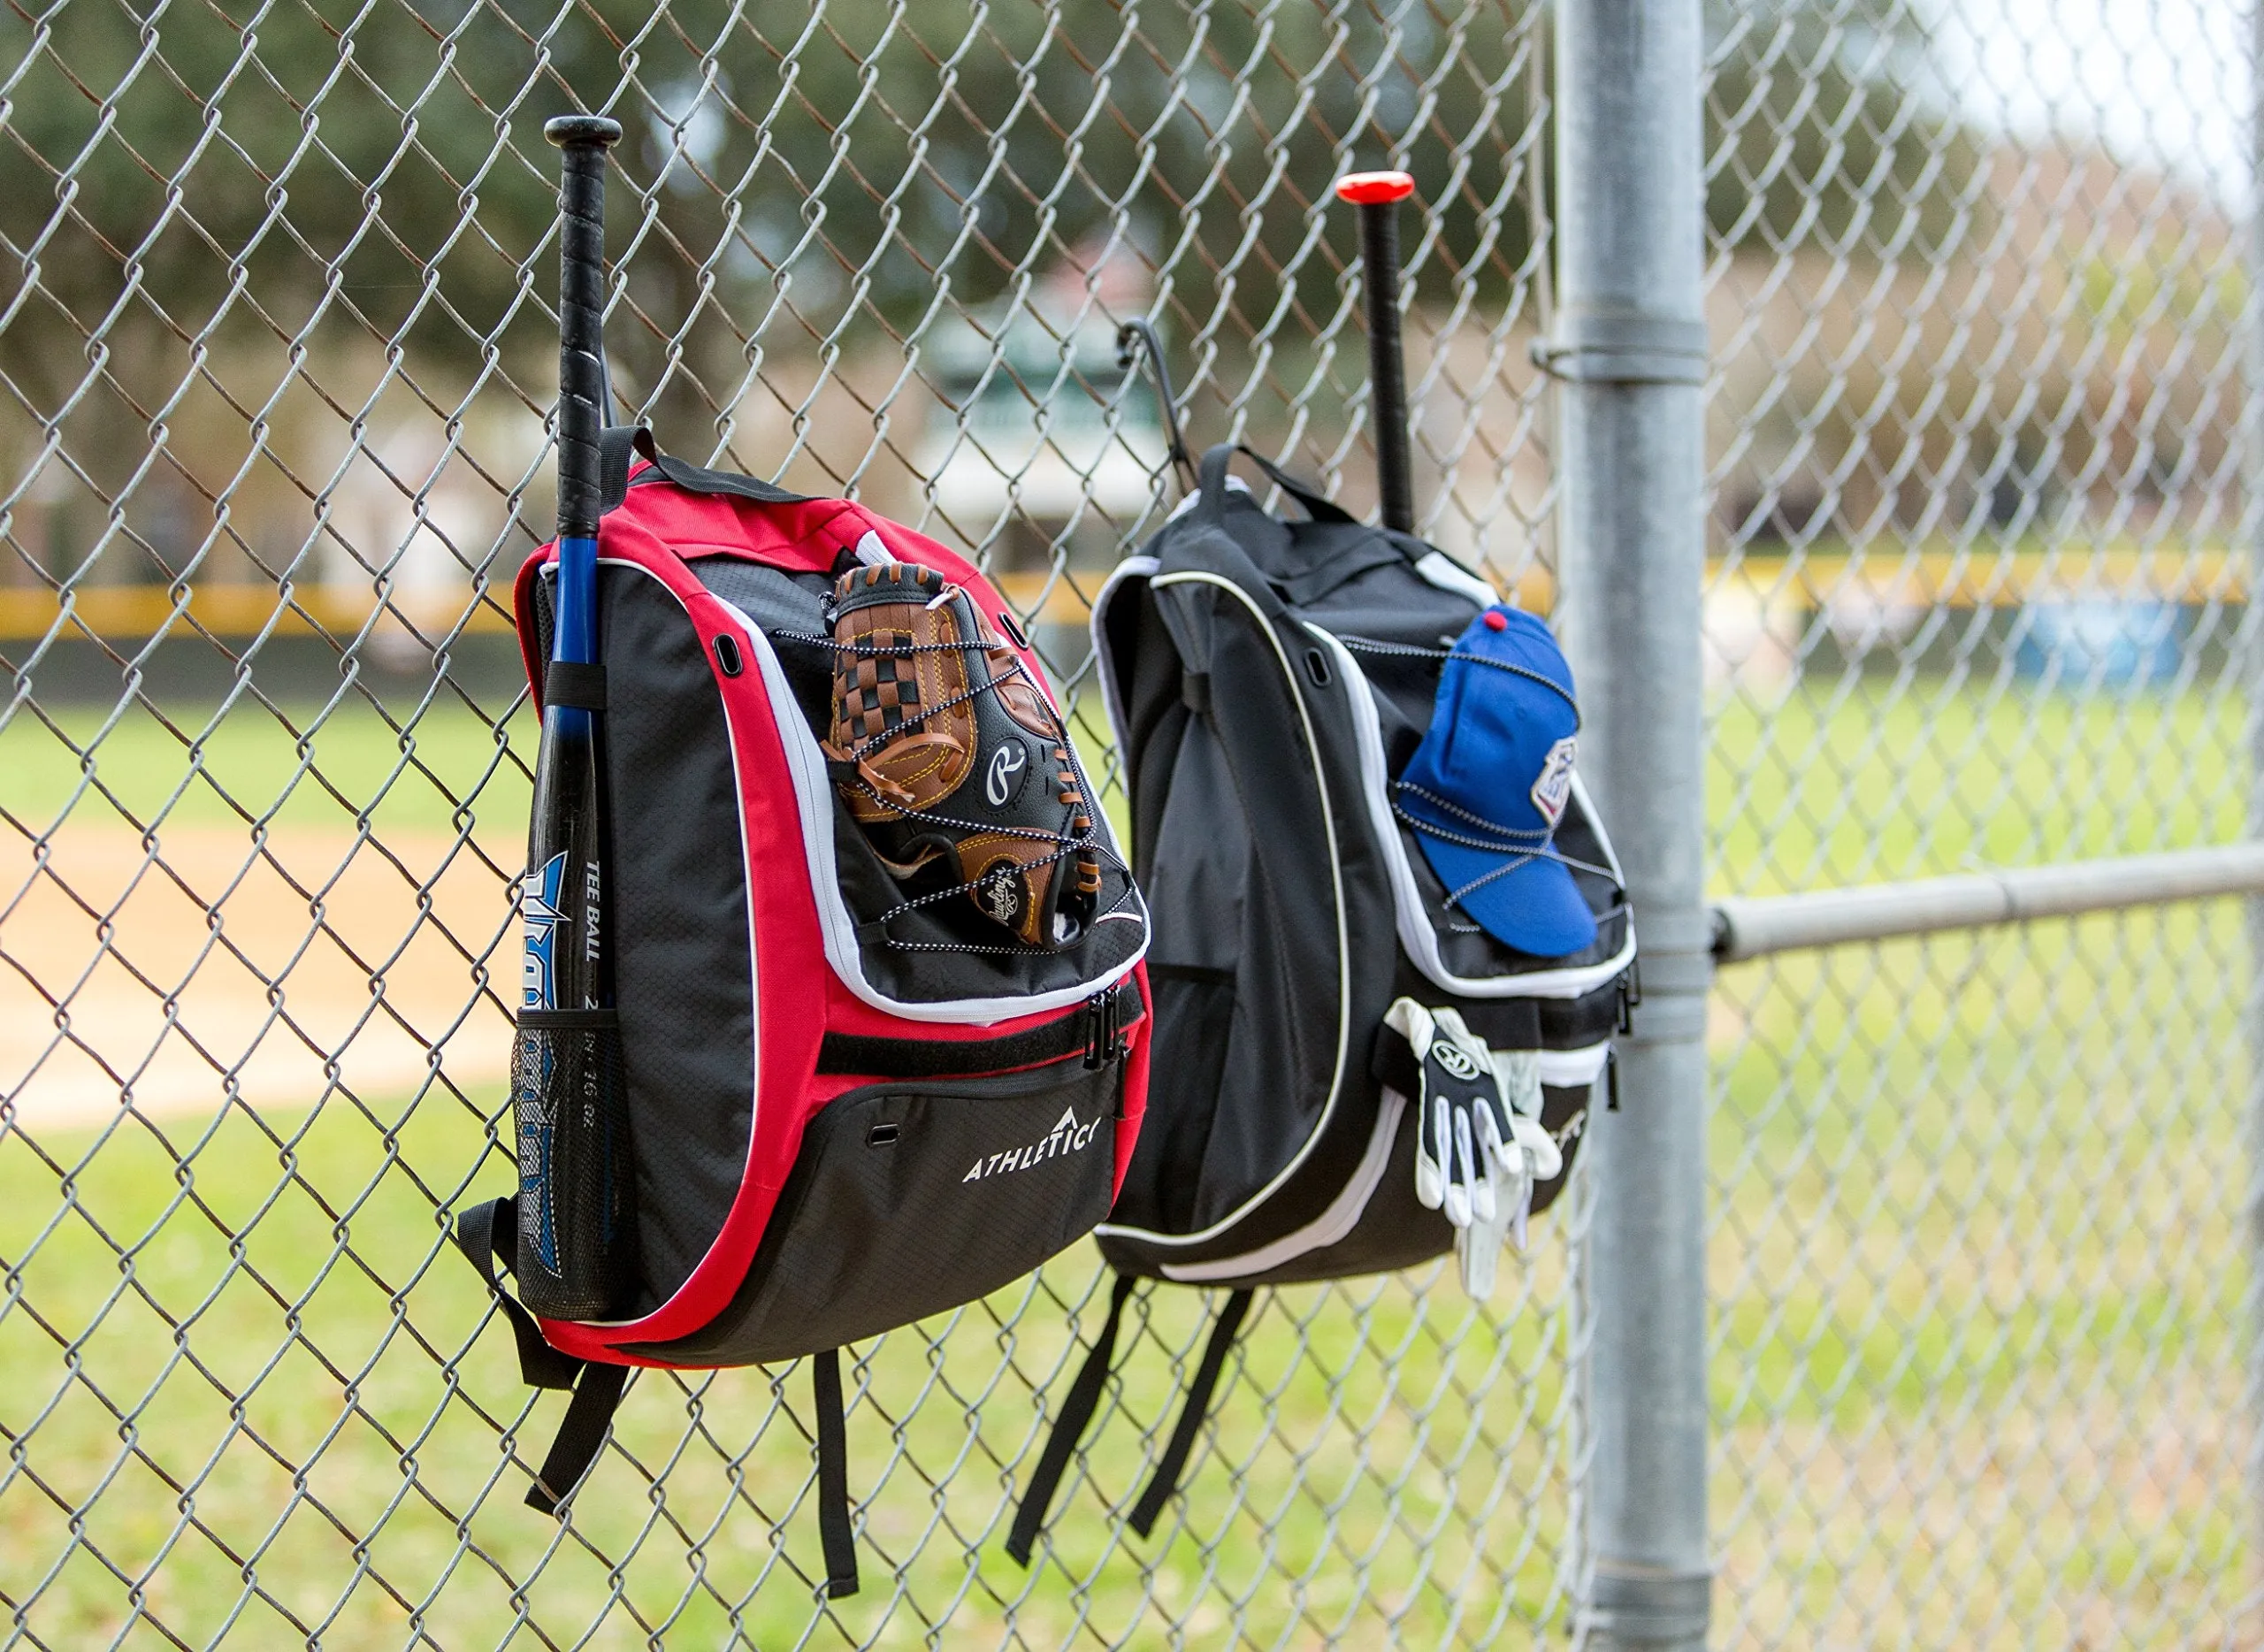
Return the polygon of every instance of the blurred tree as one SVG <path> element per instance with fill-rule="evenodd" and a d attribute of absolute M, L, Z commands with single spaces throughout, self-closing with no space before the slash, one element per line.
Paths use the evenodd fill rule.
<path fill-rule="evenodd" d="M 1407 165 L 1439 212 L 1415 262 L 1419 291 L 1503 293 L 1532 270 L 1534 54 L 1547 49 L 1524 0 L 1473 0 L 1465 8 L 1200 0 L 824 0 L 811 9 L 676 0 L 656 11 L 616 0 L 70 0 L 39 13 L 13 0 L 0 21 L 0 64 L 16 68 L 0 119 L 18 158 L 0 202 L 0 373 L 32 421 L 53 419 L 90 374 L 137 417 L 156 418 L 183 372 L 248 340 L 301 362 L 344 339 L 377 340 L 417 361 L 421 382 L 462 389 L 480 371 L 531 356 L 548 333 L 553 160 L 538 136 L 542 117 L 575 103 L 611 111 L 629 126 L 612 241 L 631 261 L 631 313 L 615 333 L 625 379 L 673 418 L 722 417 L 765 353 L 823 353 L 952 305 L 975 310 L 1112 243 L 1151 263 L 1180 336 L 1230 352 L 1296 348 L 1337 304 L 1353 228 L 1327 192 L 1344 164 Z M 1955 194 L 1973 146 L 1939 124 L 1924 128 L 1899 88 L 1898 57 L 1924 45 L 1905 25 L 1849 25 L 1827 0 L 1725 11 L 1710 111 L 1734 136 L 1711 173 L 1710 213 L 1731 238 L 1785 236 L 1812 223 L 1876 242 Z"/>
<path fill-rule="evenodd" d="M 1939 251 L 1970 230 L 1987 139 L 1960 119 L 1938 90 L 1924 15 L 1904 0 L 1707 0 L 1711 78 L 1706 106 L 1709 217 L 1716 236 L 1732 245 L 1803 243 L 1856 259 Z"/>

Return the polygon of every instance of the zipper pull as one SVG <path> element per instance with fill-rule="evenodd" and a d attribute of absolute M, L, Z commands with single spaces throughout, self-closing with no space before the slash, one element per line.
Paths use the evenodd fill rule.
<path fill-rule="evenodd" d="M 1097 1070 L 1117 1059 L 1121 1053 L 1118 987 L 1112 987 L 1087 999 L 1084 1008 L 1087 1020 L 1087 1037 L 1083 1066 L 1086 1070 Z"/>

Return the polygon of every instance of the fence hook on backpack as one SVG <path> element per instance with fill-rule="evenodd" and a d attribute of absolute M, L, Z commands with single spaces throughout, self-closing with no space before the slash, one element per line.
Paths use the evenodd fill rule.
<path fill-rule="evenodd" d="M 1168 445 L 1167 455 L 1186 488 L 1191 492 L 1197 480 L 1195 465 L 1179 423 L 1175 389 L 1171 380 L 1164 348 L 1152 325 L 1144 318 L 1133 318 L 1120 324 L 1116 338 L 1118 365 L 1128 371 L 1134 369 L 1143 353 L 1153 375 Z"/>

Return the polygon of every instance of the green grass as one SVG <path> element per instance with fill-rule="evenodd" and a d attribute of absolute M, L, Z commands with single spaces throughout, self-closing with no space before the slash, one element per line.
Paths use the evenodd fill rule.
<path fill-rule="evenodd" d="M 509 1185 L 492 1128 L 501 1098 L 439 1090 L 361 1107 L 0 1136 L 0 1418 L 18 1465 L 0 1488 L 0 1599 L 48 1646 L 105 1643 L 140 1608 L 191 1644 L 370 1646 L 615 1645 L 934 1645 L 1221 1644 L 1515 1645 L 1564 1615 L 1565 1217 L 1552 1218 L 1488 1314 L 1433 1272 L 1272 1296 L 1178 1510 L 1146 1544 L 1113 1523 L 1168 1431 L 1176 1373 L 1204 1334 L 1194 1292 L 1160 1292 L 1124 1360 L 1125 1387 L 1056 1507 L 1054 1552 L 1025 1575 L 999 1549 L 1039 1425 L 1034 1392 L 1059 1393 L 1098 1311 L 1088 1249 L 943 1323 L 864 1349 L 849 1435 L 868 1594 L 817 1602 L 805 1379 L 798 1369 L 639 1379 L 609 1457 L 564 1533 L 516 1503 L 561 1403 L 522 1396 L 505 1336 L 434 1213 Z M 2248 1579 L 2241 1461 L 2240 1008 L 2247 984 L 2239 914 L 2223 903 L 1783 960 L 1725 972 L 1717 996 L 1713 1140 L 1718 1642 L 2167 1645 L 2212 1635 Z M 1723 889 L 1763 890 L 2230 837 L 2245 786 L 2234 711 L 2199 696 L 2023 701 L 1917 682 L 1904 697 L 1724 710 L 1710 781 Z M 411 753 L 373 713 L 334 715 L 311 738 L 342 799 L 316 791 L 269 713 L 232 714 L 201 740 L 207 780 L 180 788 L 187 747 L 147 718 L 119 724 L 96 750 L 106 798 L 80 794 L 70 820 L 235 822 L 213 784 L 287 826 L 452 830 L 464 805 L 516 835 L 525 780 L 478 718 L 441 709 L 417 723 Z M 80 770 L 67 744 L 19 720 L 0 737 L 0 805 L 38 830 L 65 812 Z"/>
<path fill-rule="evenodd" d="M 1147 1545 L 1113 1542 L 1102 1493 L 1078 1479 L 1062 1494 L 1058 1553 L 1027 1577 L 1000 1554 L 1008 1491 L 1038 1439 L 1032 1387 L 1066 1382 L 1068 1313 L 1095 1274 L 1085 1249 L 944 1326 L 889 1337 L 861 1367 L 849 1426 L 854 1488 L 866 1497 L 868 1596 L 819 1609 L 804 1380 L 795 1368 L 639 1380 L 620 1425 L 631 1465 L 611 1458 L 581 1502 L 571 1538 L 517 1504 L 531 1463 L 506 1464 L 497 1431 L 523 1425 L 522 1457 L 538 1459 L 561 1401 L 524 1402 L 502 1327 L 481 1327 L 485 1292 L 442 1242 L 433 1207 L 509 1184 L 480 1107 L 438 1091 L 394 1119 L 335 1103 L 311 1117 L 122 1128 L 97 1148 L 86 1137 L 0 1143 L 0 1253 L 18 1259 L 22 1306 L 0 1320 L 7 1427 L 24 1440 L 25 1468 L 0 1495 L 0 1590 L 20 1603 L 65 1549 L 66 1510 L 87 1508 L 82 1542 L 29 1616 L 50 1645 L 86 1645 L 117 1632 L 127 1591 L 96 1555 L 134 1576 L 153 1565 L 149 1610 L 199 1645 L 241 1609 L 240 1642 L 274 1646 L 328 1618 L 325 1646 L 400 1645 L 417 1607 L 439 1645 L 466 1648 L 500 1640 L 515 1611 L 505 1577 L 528 1581 L 529 1638 L 572 1642 L 622 1595 L 597 1643 L 633 1644 L 631 1618 L 688 1647 L 723 1640 L 735 1608 L 756 1645 L 791 1644 L 824 1617 L 852 1638 L 915 1645 L 924 1621 L 1013 1623 L 1035 1645 L 1066 1640 L 1080 1618 L 1135 1633 L 1156 1600 L 1219 1612 L 1227 1595 L 1256 1593 L 1276 1624 L 1373 1620 L 1380 1602 L 1353 1597 L 1344 1545 L 1371 1556 L 1412 1624 L 1436 1636 L 1452 1585 L 1474 1574 L 1485 1623 L 1546 1609 L 1548 1575 L 1518 1558 L 1562 1508 L 1562 1465 L 1524 1427 L 1527 1410 L 1561 1407 L 1561 1318 L 1535 1312 L 1490 1325 L 1452 1292 L 1384 1281 L 1283 1297 L 1256 1324 L 1223 1454 L 1195 1475 L 1189 1509 Z M 1096 1461 L 1108 1502 L 1127 1498 L 1171 1420 L 1174 1366 L 1204 1332 L 1193 1293 L 1165 1293 L 1127 1357 L 1126 1406 L 1102 1423 Z M 237 1562 L 250 1556 L 273 1600 L 246 1595 Z M 882 1557 L 916 1552 L 892 1601 Z M 649 1494 L 646 1474 L 673 1461 L 663 1499 Z M 184 1504 L 196 1525 L 166 1551 Z M 67 1344 L 84 1379 L 63 1381 Z"/>
<path fill-rule="evenodd" d="M 357 696 L 328 706 L 296 705 L 273 708 L 247 698 L 224 711 L 170 709 L 162 716 L 137 701 L 118 714 L 73 707 L 41 718 L 20 709 L 0 731 L 0 808 L 35 834 L 67 819 L 73 827 L 233 826 L 256 821 L 281 828 L 353 830 L 365 818 L 374 831 L 455 831 L 463 820 L 476 820 L 481 831 L 523 837 L 536 730 L 524 707 L 499 731 L 486 715 L 455 699 L 439 699 L 418 714 L 412 707 L 380 709 Z"/>
<path fill-rule="evenodd" d="M 2253 1642 L 2230 1615 L 2253 1582 L 2242 1483 L 2245 1169 L 2239 1118 L 2250 1082 L 2238 1028 L 2249 974 L 2240 909 L 2222 901 L 1783 958 L 1725 971 L 1715 992 L 1714 1243 L 1717 1639 L 1724 1644 L 2138 1645 Z M 2001 698 L 1920 679 L 1903 696 L 1795 697 L 1765 712 L 1736 704 L 1719 719 L 1710 792 L 1722 846 L 1716 886 L 1756 892 L 2219 841 L 2240 835 L 2246 781 L 2238 705 L 2199 695 Z"/>

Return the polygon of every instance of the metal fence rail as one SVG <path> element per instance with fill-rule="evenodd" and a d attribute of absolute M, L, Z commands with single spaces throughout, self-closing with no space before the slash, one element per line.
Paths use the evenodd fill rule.
<path fill-rule="evenodd" d="M 0 1646 L 1487 1646 L 1611 1633 L 1612 1585 L 1650 1541 L 1687 1582 L 1709 1562 L 1717 1645 L 2257 1644 L 2245 1359 L 2248 941 L 2224 902 L 1775 954 L 1712 984 L 1698 873 L 1746 939 L 1788 891 L 1972 876 L 1977 906 L 2100 858 L 2180 855 L 2249 836 L 2247 386 L 2250 45 L 2215 8 L 1935 0 L 1673 0 L 1645 19 L 1703 62 L 1636 112 L 1662 128 L 1656 223 L 1701 233 L 1705 384 L 1627 392 L 1701 371 L 1692 317 L 1608 314 L 1622 215 L 1551 101 L 1565 64 L 1626 65 L 1611 7 L 1503 0 L 876 0 L 157 4 L 63 0 L 0 13 Z M 863 500 L 984 560 L 1029 622 L 1121 807 L 1081 625 L 1099 580 L 1172 503 L 1156 414 L 1112 350 L 1118 319 L 1153 317 L 1173 354 L 1193 440 L 1248 439 L 1372 508 L 1355 234 L 1327 187 L 1353 166 L 1405 165 L 1419 182 L 1403 226 L 1419 531 L 1540 604 L 1560 586 L 1615 785 L 1657 785 L 1638 755 L 1694 690 L 1634 681 L 1599 570 L 1656 571 L 1628 521 L 1702 486 L 1674 548 L 1703 608 L 1654 605 L 1658 658 L 1703 643 L 1703 843 L 1694 774 L 1631 839 L 1661 911 L 1645 936 L 1689 1011 L 1676 1052 L 1637 1057 L 1608 1160 L 1660 1075 L 1694 1143 L 1709 1074 L 1703 1188 L 1688 1150 L 1654 1165 L 1707 1205 L 1704 1344 L 1688 1278 L 1669 1374 L 1711 1411 L 1710 1466 L 1644 1434 L 1656 1400 L 1620 1362 L 1641 1246 L 1589 1243 L 1632 1186 L 1587 1171 L 1483 1307 L 1442 1270 L 1262 1296 L 1177 1504 L 1144 1543 L 1110 1514 L 1152 1465 L 1204 1327 L 1197 1292 L 1143 1294 L 1113 1386 L 1031 1572 L 999 1552 L 1013 1495 L 1103 1300 L 1085 1248 L 1009 1291 L 853 1350 L 848 1425 L 865 1592 L 822 1600 L 805 1381 L 791 1368 L 642 1376 L 570 1523 L 519 1506 L 559 1401 L 527 1398 L 479 1284 L 446 1249 L 447 1212 L 508 1187 L 506 983 L 534 733 L 509 632 L 508 579 L 547 530 L 556 256 L 544 116 L 573 105 L 619 117 L 609 323 L 617 398 L 684 455 Z M 1702 399 L 1703 481 L 1633 463 L 1614 421 Z M 1628 88 L 1586 81 L 1565 119 L 1594 123 Z"/>
<path fill-rule="evenodd" d="M 1817 891 L 1723 901 L 1713 908 L 1713 955 L 1719 963 L 1742 962 L 1778 953 L 2169 904 L 2213 897 L 2264 894 L 2264 845 L 2239 845 Z"/>

